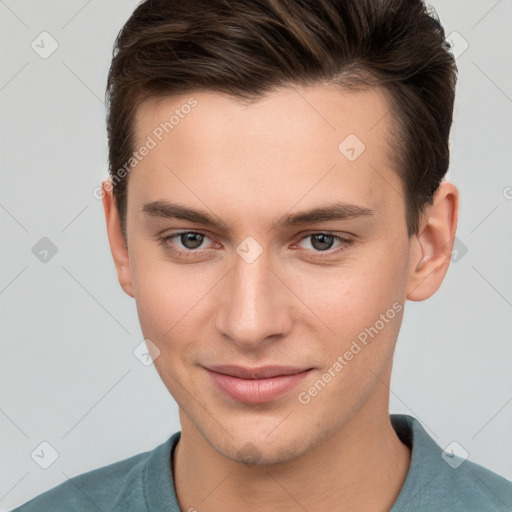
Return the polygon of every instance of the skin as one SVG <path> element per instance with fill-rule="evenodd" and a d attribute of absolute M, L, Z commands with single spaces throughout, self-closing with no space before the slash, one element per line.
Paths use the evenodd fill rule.
<path fill-rule="evenodd" d="M 391 121 L 386 97 L 380 89 L 352 92 L 326 85 L 276 89 L 254 104 L 245 105 L 222 93 L 206 92 L 148 100 L 137 110 L 136 147 L 140 147 L 155 128 L 192 96 L 199 103 L 129 174 L 126 247 L 109 182 L 103 181 L 103 202 L 110 245 L 122 290 L 135 299 L 143 335 L 154 343 L 155 368 L 179 406 L 182 434 L 172 462 L 180 509 L 197 511 L 390 510 L 409 471 L 410 450 L 402 444 L 391 426 L 388 409 L 392 359 L 406 300 L 426 300 L 440 287 L 449 264 L 458 217 L 458 191 L 452 183 L 443 182 L 423 217 L 418 234 L 408 239 L 402 185 L 394 167 L 387 140 Z M 277 400 L 258 405 L 235 402 L 219 392 L 202 365 L 233 364 L 244 366 L 288 365 L 314 369 L 306 380 Z M 299 402 L 297 393 L 308 390 L 349 348 L 359 333 L 374 324 L 396 302 L 403 307 L 306 405 Z M 374 210 L 373 215 L 271 228 L 279 218 L 339 200 Z M 155 218 L 142 213 L 142 205 L 160 198 L 206 212 L 227 224 L 223 229 L 178 219 Z M 349 161 L 337 148 L 353 132 L 367 147 L 355 161 Z M 251 264 L 238 255 L 236 248 L 250 235 L 263 250 Z M 189 230 L 207 235 L 196 249 L 178 236 L 161 246 L 159 237 Z M 312 234 L 327 233 L 354 241 L 346 246 L 334 239 L 323 246 Z M 195 253 L 189 258 L 171 253 L 169 246 Z"/>

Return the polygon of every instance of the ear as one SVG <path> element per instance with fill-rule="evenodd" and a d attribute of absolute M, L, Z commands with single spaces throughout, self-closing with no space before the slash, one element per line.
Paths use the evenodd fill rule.
<path fill-rule="evenodd" d="M 438 290 L 446 274 L 451 258 L 458 220 L 459 198 L 458 189 L 451 183 L 443 181 L 440 185 L 434 196 L 432 205 L 428 205 L 422 218 L 419 231 L 415 236 L 411 248 L 410 270 L 406 297 L 408 300 L 419 301 L 429 298 Z"/>
<path fill-rule="evenodd" d="M 134 297 L 128 251 L 126 241 L 122 232 L 121 224 L 116 203 L 113 194 L 113 187 L 110 178 L 106 178 L 102 183 L 102 201 L 106 220 L 106 224 L 109 242 L 112 255 L 116 268 L 119 282 L 122 288 L 129 296 Z"/>

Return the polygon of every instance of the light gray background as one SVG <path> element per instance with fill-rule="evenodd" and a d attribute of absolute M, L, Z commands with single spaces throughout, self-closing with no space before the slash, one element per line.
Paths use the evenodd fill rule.
<path fill-rule="evenodd" d="M 46 1 L 0 1 L 1 65 L 0 69 L 1 151 L 0 219 L 2 232 L 0 288 L 1 326 L 0 385 L 0 510 L 7 510 L 77 474 L 155 447 L 179 428 L 176 406 L 152 366 L 146 367 L 131 353 L 142 339 L 134 301 L 121 291 L 109 250 L 101 202 L 92 195 L 107 171 L 104 90 L 115 36 L 138 2 L 132 0 Z M 455 440 L 468 451 L 471 459 L 512 480 L 512 340 L 509 332 L 512 309 L 512 175 L 509 155 L 512 142 L 511 0 L 446 0 L 433 2 L 447 33 L 457 32 L 470 45 L 457 59 L 459 70 L 449 179 L 459 187 L 461 198 L 458 238 L 468 252 L 459 251 L 440 290 L 428 302 L 408 302 L 397 349 L 391 389 L 391 411 L 415 415 L 443 448 Z M 40 57 L 30 46 L 43 30 L 49 32 L 60 46 L 47 60 Z M 32 452 L 45 440 L 56 449 L 60 457 L 45 471 L 31 457 Z M 44 264 L 31 251 L 40 238 L 47 237 L 57 246 L 57 253 Z M 454 51 L 464 49 L 458 37 Z"/>

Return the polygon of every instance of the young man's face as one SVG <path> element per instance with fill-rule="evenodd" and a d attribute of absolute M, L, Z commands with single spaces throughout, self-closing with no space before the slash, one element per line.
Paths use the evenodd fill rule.
<path fill-rule="evenodd" d="M 408 240 L 402 184 L 389 157 L 390 116 L 384 94 L 379 90 L 351 93 L 327 86 L 282 89 L 247 107 L 224 95 L 204 92 L 148 101 L 138 109 L 135 149 L 147 144 L 149 135 L 157 143 L 129 175 L 127 211 L 128 264 L 118 270 L 123 290 L 135 297 L 142 331 L 160 351 L 154 365 L 179 406 L 182 430 L 199 434 L 221 454 L 241 462 L 275 462 L 293 459 L 335 433 L 356 417 L 370 419 L 388 413 L 388 388 L 394 346 L 420 254 L 419 243 Z M 252 381 L 219 375 L 210 369 L 227 365 L 253 369 L 270 366 L 292 367 L 299 375 Z M 155 215 L 155 201 L 171 203 L 209 216 L 216 224 Z M 311 218 L 305 223 L 288 221 L 313 210 L 341 205 L 352 205 L 352 217 Z M 159 142 L 155 129 L 179 109 L 179 121 Z M 198 104 L 192 108 L 181 108 L 193 97 Z M 175 235 L 165 243 L 159 239 Z"/>

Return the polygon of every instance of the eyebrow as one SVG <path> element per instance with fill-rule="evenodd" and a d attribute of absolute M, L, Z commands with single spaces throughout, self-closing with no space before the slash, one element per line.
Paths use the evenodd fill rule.
<path fill-rule="evenodd" d="M 273 224 L 271 229 L 282 228 L 288 226 L 296 226 L 321 222 L 341 220 L 348 220 L 366 216 L 374 216 L 375 211 L 369 208 L 358 205 L 337 201 L 323 206 L 292 214 L 287 214 Z M 212 227 L 219 227 L 229 232 L 229 226 L 219 218 L 210 214 L 204 210 L 198 210 L 164 200 L 160 199 L 143 205 L 142 212 L 149 217 L 167 219 L 179 219 Z"/>

